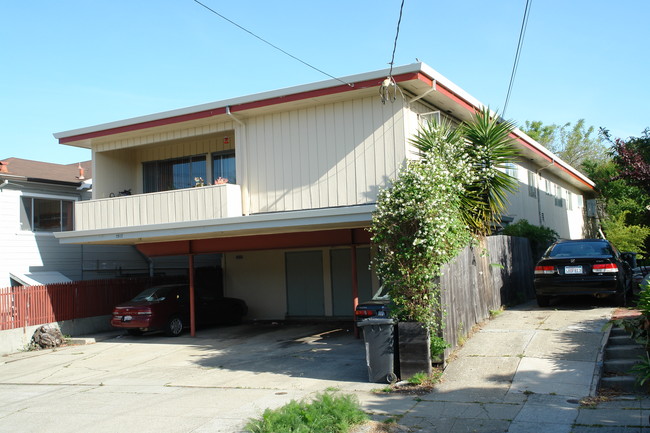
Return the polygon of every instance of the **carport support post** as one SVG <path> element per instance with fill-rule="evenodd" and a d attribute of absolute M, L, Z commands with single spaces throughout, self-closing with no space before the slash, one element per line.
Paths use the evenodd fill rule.
<path fill-rule="evenodd" d="M 190 332 L 192 337 L 195 337 L 195 305 L 194 270 L 194 255 L 190 254 L 189 257 L 189 285 L 190 309 Z"/>
<path fill-rule="evenodd" d="M 351 262 L 352 270 L 351 268 L 352 282 L 353 311 L 353 315 L 356 314 L 356 308 L 359 302 L 358 295 L 358 285 L 357 264 L 356 245 L 352 244 L 351 247 Z M 358 327 L 354 326 L 354 334 L 356 338 L 359 338 L 359 332 Z M 355 319 L 354 315 L 353 317 L 353 321 Z"/>

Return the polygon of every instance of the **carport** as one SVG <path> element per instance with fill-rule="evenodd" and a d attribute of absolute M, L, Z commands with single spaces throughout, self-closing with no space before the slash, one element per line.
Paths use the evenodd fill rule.
<path fill-rule="evenodd" d="M 309 248 L 350 247 L 350 268 L 352 295 L 350 300 L 353 312 L 359 301 L 359 282 L 357 258 L 357 247 L 370 245 L 370 233 L 364 228 L 352 228 L 350 229 L 338 229 L 265 234 L 255 234 L 239 236 L 231 236 L 143 243 L 136 244 L 137 249 L 143 254 L 149 257 L 175 256 L 184 255 L 188 257 L 189 292 L 190 306 L 190 328 L 192 337 L 196 335 L 195 307 L 195 275 L 194 256 L 201 254 L 218 254 L 238 252 L 270 250 L 293 250 Z"/>

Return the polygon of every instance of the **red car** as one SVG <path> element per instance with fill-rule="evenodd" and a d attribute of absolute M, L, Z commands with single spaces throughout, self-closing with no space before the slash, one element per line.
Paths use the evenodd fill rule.
<path fill-rule="evenodd" d="M 188 284 L 170 284 L 148 288 L 128 302 L 117 305 L 113 310 L 111 323 L 113 327 L 126 329 L 130 335 L 140 335 L 146 331 L 161 330 L 170 336 L 179 336 L 185 328 L 190 326 L 189 289 Z M 246 303 L 240 299 L 206 295 L 197 290 L 195 298 L 196 323 L 200 325 L 221 324 L 239 324 L 248 311 Z"/>

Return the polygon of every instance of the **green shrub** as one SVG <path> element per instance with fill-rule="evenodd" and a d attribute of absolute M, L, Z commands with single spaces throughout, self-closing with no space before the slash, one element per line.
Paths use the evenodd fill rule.
<path fill-rule="evenodd" d="M 528 239 L 535 259 L 540 258 L 545 249 L 558 238 L 558 233 L 552 229 L 544 226 L 538 226 L 531 224 L 525 219 L 521 219 L 503 229 L 502 234 L 509 236 L 523 237 Z"/>
<path fill-rule="evenodd" d="M 324 393 L 317 396 L 315 400 L 309 403 L 292 401 L 286 405 L 275 410 L 267 409 L 263 414 L 261 419 L 250 420 L 245 428 L 250 432 L 255 433 L 347 433 L 353 425 L 359 424 L 367 420 L 367 415 L 360 409 L 359 404 L 355 397 L 351 395 L 342 395 L 336 396 L 330 393 Z"/>

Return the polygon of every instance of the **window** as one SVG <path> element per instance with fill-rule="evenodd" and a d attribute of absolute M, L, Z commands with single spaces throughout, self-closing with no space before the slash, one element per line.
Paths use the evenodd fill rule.
<path fill-rule="evenodd" d="M 577 195 L 577 204 L 578 208 L 582 208 L 584 205 L 584 200 L 582 195 Z"/>
<path fill-rule="evenodd" d="M 562 188 L 557 185 L 556 184 L 555 202 L 555 206 L 562 207 L 562 201 L 563 203 L 562 194 Z"/>
<path fill-rule="evenodd" d="M 505 166 L 505 172 L 510 176 L 516 179 L 517 179 L 517 165 L 513 163 L 506 163 Z"/>
<path fill-rule="evenodd" d="M 429 111 L 431 112 L 419 113 L 418 114 L 418 120 L 419 124 L 421 127 L 426 125 L 430 122 L 435 122 L 436 124 L 440 124 L 441 122 L 441 115 L 440 111 Z"/>
<path fill-rule="evenodd" d="M 552 195 L 552 188 L 551 183 L 549 179 L 545 179 L 545 190 L 547 195 Z"/>
<path fill-rule="evenodd" d="M 566 197 L 567 203 L 567 209 L 569 210 L 573 210 L 573 194 L 569 191 L 567 189 L 567 199 Z"/>
<path fill-rule="evenodd" d="M 236 180 L 235 151 L 226 151 L 213 154 L 213 162 L 212 171 L 214 180 L 221 178 L 227 179 L 228 183 L 235 184 Z"/>
<path fill-rule="evenodd" d="M 179 189 L 194 187 L 196 184 L 195 178 L 201 178 L 208 183 L 206 180 L 206 155 L 198 155 L 158 161 L 143 162 L 144 192 L 147 193 Z"/>
<path fill-rule="evenodd" d="M 21 229 L 25 231 L 42 232 L 52 232 L 69 231 L 73 230 L 73 205 L 74 201 L 54 199 L 49 199 L 29 197 L 22 197 L 21 218 Z"/>
<path fill-rule="evenodd" d="M 536 198 L 537 196 L 537 191 L 536 184 L 535 173 L 531 171 L 528 171 L 528 192 L 530 197 Z"/>

